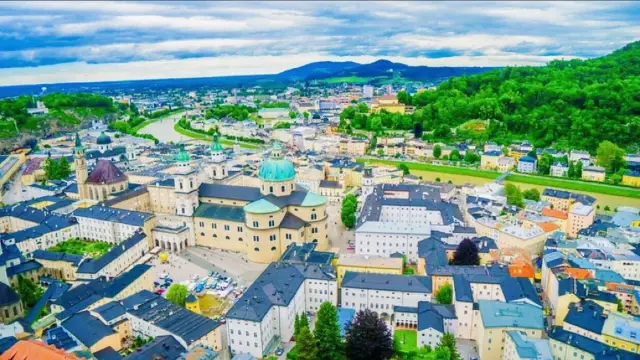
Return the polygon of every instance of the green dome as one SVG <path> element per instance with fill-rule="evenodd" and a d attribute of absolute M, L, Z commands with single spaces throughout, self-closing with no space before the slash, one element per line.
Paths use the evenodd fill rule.
<path fill-rule="evenodd" d="M 112 141 L 110 137 L 103 132 L 102 131 L 100 135 L 97 139 L 97 144 L 100 145 L 106 145 L 111 143 Z"/>
<path fill-rule="evenodd" d="M 176 161 L 181 162 L 186 162 L 190 161 L 190 157 L 188 153 L 186 151 L 184 147 L 184 144 L 180 143 L 179 145 L 179 149 L 180 149 L 175 159 Z"/>
<path fill-rule="evenodd" d="M 213 152 L 223 152 L 223 148 L 220 143 L 219 141 L 219 137 L 217 133 L 216 132 L 213 136 L 213 138 L 212 142 L 210 146 L 210 151 Z"/>
<path fill-rule="evenodd" d="M 291 180 L 295 178 L 295 170 L 294 166 L 290 160 L 286 159 L 269 159 L 264 162 L 260 167 L 258 176 L 265 181 L 286 181 Z"/>

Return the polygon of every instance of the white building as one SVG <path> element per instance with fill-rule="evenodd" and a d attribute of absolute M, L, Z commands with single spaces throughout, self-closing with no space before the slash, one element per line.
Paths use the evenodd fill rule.
<path fill-rule="evenodd" d="M 271 264 L 245 292 L 242 296 L 227 313 L 227 329 L 230 349 L 236 354 L 246 353 L 258 358 L 267 357 L 266 351 L 279 341 L 287 341 L 293 336 L 295 316 L 308 311 L 316 312 L 324 301 L 337 305 L 337 284 L 334 270 L 330 265 L 318 264 L 295 264 L 283 262 L 276 262 Z"/>
<path fill-rule="evenodd" d="M 148 222 L 154 218 L 154 214 L 119 209 L 103 206 L 95 206 L 87 208 L 79 208 L 72 213 L 77 219 L 79 227 L 79 237 L 90 240 L 97 241 L 105 241 L 111 243 L 118 243 L 132 236 L 139 228 L 144 227 Z"/>
<path fill-rule="evenodd" d="M 148 249 L 148 241 L 145 235 L 141 230 L 127 239 L 116 245 L 110 251 L 98 258 L 86 258 L 80 263 L 76 272 L 76 278 L 80 280 L 91 280 L 96 279 L 102 276 L 109 278 L 115 277 L 125 271 L 147 253 Z"/>
<path fill-rule="evenodd" d="M 433 304 L 427 301 L 420 301 L 416 307 L 395 306 L 395 328 L 408 328 L 417 330 L 417 343 L 418 347 L 430 346 L 433 350 L 440 342 L 442 336 L 446 333 L 456 334 L 457 320 L 453 305 Z"/>
<path fill-rule="evenodd" d="M 395 253 L 399 253 L 407 256 L 408 261 L 413 262 L 417 262 L 418 258 L 418 242 L 428 237 L 431 233 L 429 224 L 412 225 L 403 223 L 398 223 L 374 221 L 370 221 L 363 224 L 355 230 L 355 240 L 356 254 L 361 255 L 372 255 L 388 257 Z"/>
<path fill-rule="evenodd" d="M 413 276 L 386 274 L 351 272 L 347 271 L 344 276 L 341 285 L 341 307 L 353 309 L 357 311 L 368 309 L 377 313 L 383 319 L 391 324 L 395 322 L 395 306 L 416 307 L 420 301 L 431 301 L 431 276 Z"/>

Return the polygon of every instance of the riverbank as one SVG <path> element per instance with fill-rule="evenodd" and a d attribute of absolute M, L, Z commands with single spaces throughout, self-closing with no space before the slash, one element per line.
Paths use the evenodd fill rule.
<path fill-rule="evenodd" d="M 640 207 L 640 189 L 636 189 L 610 185 L 535 176 L 517 174 L 508 176 L 506 180 L 520 186 L 524 189 L 535 188 L 541 191 L 547 187 L 575 191 L 596 197 L 600 205 L 614 208 L 618 206 L 625 205 Z M 459 185 L 466 183 L 482 184 L 497 178 L 501 173 L 491 171 L 440 165 L 436 165 L 410 162 L 365 158 L 357 158 L 359 162 L 367 162 L 395 167 L 402 163 L 406 164 L 414 175 L 422 176 L 424 180 L 433 181 L 439 179 L 443 182 L 450 181 Z"/>
<path fill-rule="evenodd" d="M 160 117 L 156 118 L 150 118 L 141 123 L 132 129 L 133 131 L 137 132 L 147 126 L 155 122 L 163 120 L 171 117 L 175 117 L 175 115 L 182 115 L 182 113 L 186 113 L 187 112 L 183 109 L 179 109 L 171 111 L 170 112 Z"/>
<path fill-rule="evenodd" d="M 197 140 L 201 140 L 210 141 L 212 140 L 212 136 L 207 135 L 203 134 L 190 130 L 180 127 L 177 122 L 173 125 L 173 129 L 178 133 L 183 135 Z M 259 145 L 242 142 L 238 142 L 241 148 L 255 149 L 259 149 L 262 147 Z M 230 146 L 234 146 L 234 141 L 226 139 L 220 138 L 219 140 L 221 144 Z"/>

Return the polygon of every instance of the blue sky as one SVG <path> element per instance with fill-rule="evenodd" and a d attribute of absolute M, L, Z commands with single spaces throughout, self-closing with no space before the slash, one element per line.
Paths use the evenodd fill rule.
<path fill-rule="evenodd" d="M 640 38 L 640 4 L 632 2 L 381 2 L 215 2 L 48 2 L 0 2 L 0 85 L 251 74 L 273 73 L 314 61 L 324 60 L 370 62 L 382 58 L 414 65 L 460 66 L 542 65 L 553 59 L 584 58 L 601 56 Z"/>

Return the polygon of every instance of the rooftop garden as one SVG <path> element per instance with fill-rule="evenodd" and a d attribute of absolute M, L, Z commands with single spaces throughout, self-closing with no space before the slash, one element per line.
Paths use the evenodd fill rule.
<path fill-rule="evenodd" d="M 68 254 L 85 256 L 93 258 L 99 258 L 108 252 L 113 246 L 112 244 L 100 241 L 91 241 L 81 240 L 77 238 L 74 238 L 61 242 L 50 248 L 47 250 L 49 251 Z"/>

